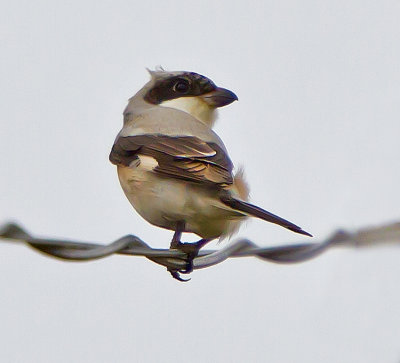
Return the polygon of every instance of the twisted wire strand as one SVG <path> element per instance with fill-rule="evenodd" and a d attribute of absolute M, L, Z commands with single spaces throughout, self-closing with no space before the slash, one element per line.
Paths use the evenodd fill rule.
<path fill-rule="evenodd" d="M 400 242 L 400 221 L 372 228 L 365 228 L 352 232 L 339 230 L 321 242 L 315 243 L 303 243 L 264 248 L 259 246 L 247 239 L 240 239 L 218 250 L 200 250 L 199 254 L 193 261 L 193 269 L 200 269 L 209 267 L 220 263 L 231 257 L 248 257 L 252 256 L 266 261 L 278 263 L 297 263 L 306 261 L 317 256 L 334 246 L 357 247 L 366 247 L 386 243 Z M 41 238 L 34 237 L 19 225 L 14 223 L 6 223 L 0 229 L 0 239 L 11 242 L 21 242 L 46 255 L 64 260 L 75 261 L 89 261 L 107 257 L 114 254 L 142 256 L 171 270 L 179 270 L 185 268 L 187 261 L 187 255 L 182 251 L 171 249 L 153 249 L 138 237 L 133 235 L 127 235 L 107 245 L 55 239 Z"/>

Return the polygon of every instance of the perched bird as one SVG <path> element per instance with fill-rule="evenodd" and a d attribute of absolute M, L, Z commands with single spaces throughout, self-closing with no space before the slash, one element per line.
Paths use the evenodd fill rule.
<path fill-rule="evenodd" d="M 296 225 L 261 208 L 248 203 L 248 188 L 240 171 L 233 175 L 233 166 L 223 142 L 212 129 L 217 113 L 217 108 L 227 105 L 239 99 L 232 91 L 218 87 L 209 78 L 193 72 L 167 72 L 163 70 L 150 71 L 151 79 L 144 87 L 131 98 L 124 112 L 124 121 L 122 129 L 117 136 L 110 154 L 110 161 L 117 166 L 120 183 L 129 201 L 139 214 L 151 224 L 175 231 L 170 247 L 183 249 L 189 245 L 180 243 L 181 232 L 192 232 L 203 238 L 198 242 L 190 245 L 194 247 L 195 255 L 204 244 L 213 239 L 229 236 L 236 231 L 240 223 L 250 215 L 284 227 L 297 233 L 312 236 Z"/>

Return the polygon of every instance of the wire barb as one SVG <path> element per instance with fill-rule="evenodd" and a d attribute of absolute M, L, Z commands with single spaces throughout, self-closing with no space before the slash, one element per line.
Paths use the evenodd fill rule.
<path fill-rule="evenodd" d="M 400 221 L 373 228 L 364 228 L 354 232 L 339 230 L 321 242 L 315 243 L 303 243 L 273 247 L 262 248 L 247 239 L 240 239 L 219 250 L 200 250 L 197 256 L 191 262 L 194 270 L 205 268 L 218 264 L 231 257 L 256 257 L 266 261 L 278 263 L 296 263 L 303 262 L 316 257 L 330 248 L 336 246 L 359 247 L 366 247 L 384 243 L 400 242 Z M 0 228 L 0 238 L 8 241 L 25 243 L 34 249 L 52 257 L 72 261 L 89 261 L 107 257 L 113 254 L 117 254 L 137 256 L 142 256 L 156 263 L 166 267 L 173 277 L 180 281 L 188 281 L 180 277 L 178 272 L 186 270 L 188 263 L 188 255 L 176 249 L 153 249 L 138 237 L 133 235 L 127 235 L 107 245 L 91 243 L 34 237 L 20 226 L 14 223 L 7 223 Z"/>

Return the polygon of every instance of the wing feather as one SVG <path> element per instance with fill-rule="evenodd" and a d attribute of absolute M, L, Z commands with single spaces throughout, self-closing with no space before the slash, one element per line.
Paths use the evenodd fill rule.
<path fill-rule="evenodd" d="M 175 136 L 177 137 L 162 135 L 140 135 L 136 136 L 119 137 L 116 141 L 112 149 L 110 156 L 110 160 L 113 164 L 128 166 L 134 161 L 138 159 L 138 155 L 147 155 L 156 159 L 158 164 L 153 171 L 157 173 L 180 179 L 196 182 L 223 185 L 228 185 L 233 183 L 233 178 L 232 173 L 233 165 L 231 161 L 224 150 L 215 143 L 208 143 L 194 136 Z"/>

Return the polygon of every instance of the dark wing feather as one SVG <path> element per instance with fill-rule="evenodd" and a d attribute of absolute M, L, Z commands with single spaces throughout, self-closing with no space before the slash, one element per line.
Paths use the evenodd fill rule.
<path fill-rule="evenodd" d="M 211 157 L 216 155 L 216 151 L 207 143 L 195 137 L 180 137 L 158 136 L 150 135 L 146 138 L 144 146 L 151 149 L 176 157 L 188 158 L 205 157 Z"/>
<path fill-rule="evenodd" d="M 177 137 L 161 135 L 139 135 L 135 136 L 119 137 L 113 147 L 110 156 L 110 161 L 117 165 L 129 166 L 133 161 L 137 160 L 138 155 L 147 155 L 152 157 L 157 161 L 158 165 L 154 170 L 154 172 L 180 179 L 196 182 L 224 185 L 233 183 L 232 172 L 233 166 L 231 161 L 222 148 L 213 143 L 208 143 L 196 137 L 190 136 L 181 136 Z"/>

